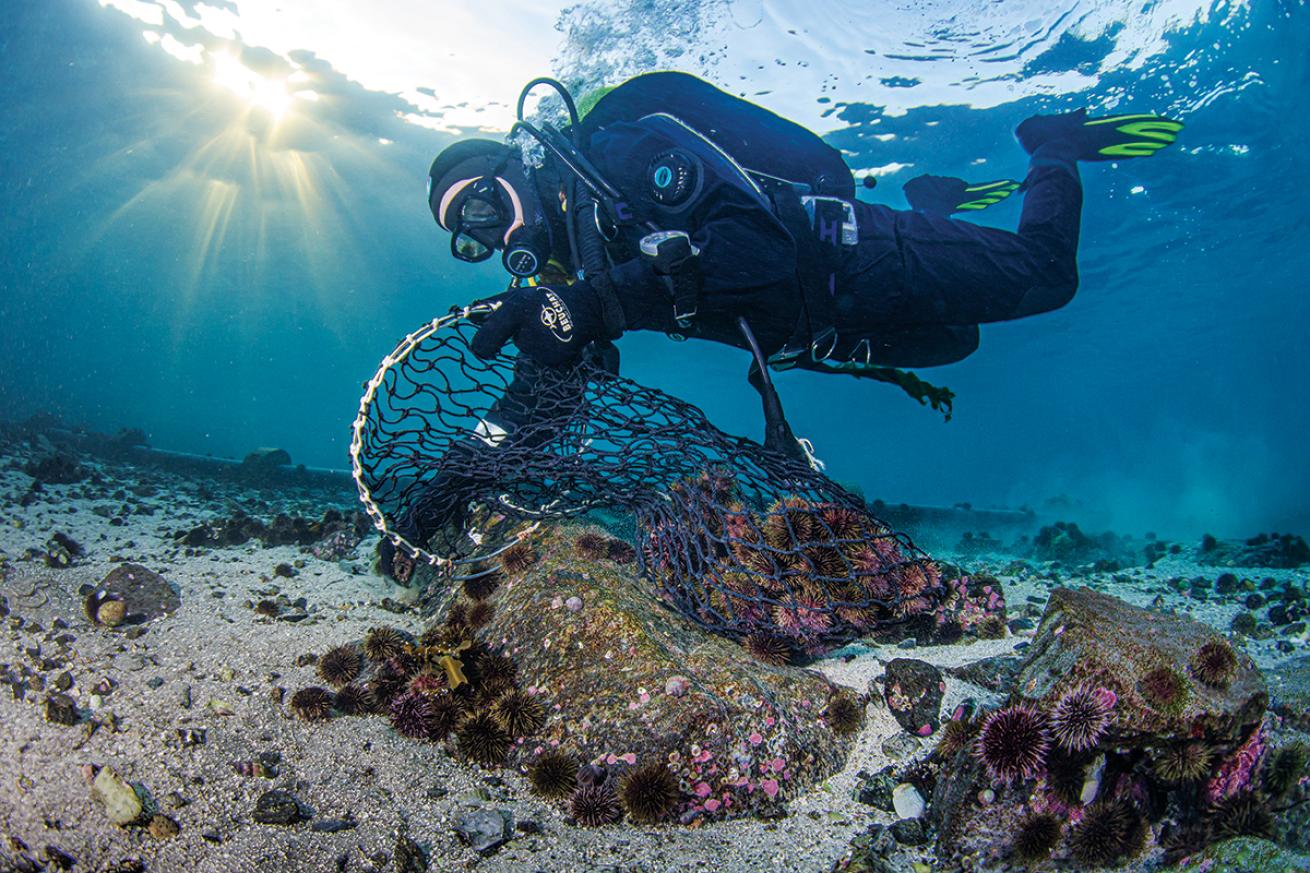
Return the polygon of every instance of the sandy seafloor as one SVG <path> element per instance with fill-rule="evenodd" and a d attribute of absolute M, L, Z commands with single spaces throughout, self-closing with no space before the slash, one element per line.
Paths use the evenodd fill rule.
<path fill-rule="evenodd" d="M 408 592 L 369 572 L 375 536 L 362 541 L 352 561 L 324 562 L 294 546 L 188 550 L 173 543 L 174 532 L 231 513 L 234 502 L 264 520 L 281 511 L 317 518 L 327 506 L 323 494 L 258 492 L 133 467 L 96 465 L 105 482 L 47 487 L 42 500 L 23 508 L 18 501 L 32 480 L 0 455 L 0 549 L 8 566 L 0 590 L 25 626 L 0 618 L 0 663 L 67 661 L 46 676 L 72 672 L 71 695 L 101 723 L 116 715 L 118 729 L 47 724 L 40 692 L 29 690 L 22 702 L 0 688 L 0 867 L 18 855 L 16 838 L 36 857 L 52 845 L 76 860 L 75 870 L 105 870 L 123 859 L 138 858 L 152 871 L 393 870 L 397 833 L 403 832 L 429 852 L 429 870 L 542 871 L 827 871 L 869 824 L 892 817 L 851 799 L 859 771 L 874 773 L 892 760 L 883 749 L 888 739 L 911 744 L 875 693 L 855 748 L 842 772 L 790 804 L 790 817 L 770 822 L 747 820 L 699 826 L 575 828 L 559 808 L 534 798 L 516 771 L 482 771 L 456 761 L 439 746 L 400 738 L 384 719 L 339 717 L 317 725 L 300 721 L 272 697 L 273 689 L 319 684 L 312 666 L 296 667 L 297 656 L 361 638 L 367 628 L 383 622 L 417 632 L 426 623 L 415 611 L 397 615 L 379 605 L 385 596 L 404 601 Z M 123 559 L 146 565 L 179 588 L 183 606 L 135 639 L 91 625 L 83 612 L 78 586 L 96 584 Z M 859 692 L 874 687 L 888 659 L 910 655 L 946 668 L 1011 651 L 1031 637 L 1031 629 L 1000 640 L 939 647 L 851 647 L 814 667 Z M 1169 557 L 1155 566 L 1082 581 L 1144 606 L 1162 594 L 1166 605 L 1226 630 L 1236 603 L 1190 601 L 1164 582 L 1176 577 L 1215 576 L 1220 570 Z M 141 784 L 182 829 L 172 839 L 154 839 L 143 827 L 117 828 L 90 797 L 82 766 L 114 766 L 129 782 Z M 483 858 L 461 843 L 453 828 L 461 815 L 475 804 L 512 810 L 516 821 L 536 822 L 539 833 L 520 832 L 495 854 Z M 289 790 L 313 811 L 313 822 L 352 818 L 353 829 L 317 833 L 309 822 L 287 827 L 254 823 L 250 816 L 258 795 L 273 787 Z M 1054 580 L 1004 577 L 1011 617 L 1036 617 Z M 23 555 L 44 546 L 56 530 L 76 539 L 88 553 L 71 567 L 56 570 Z M 297 623 L 268 620 L 250 607 L 275 588 L 291 600 L 306 597 L 309 617 Z M 271 779 L 238 775 L 231 764 L 269 752 L 280 753 L 279 775 Z M 1292 654 L 1273 649 L 1277 638 L 1247 645 L 1262 669 L 1306 651 L 1305 639 L 1294 640 Z M 945 708 L 968 696 L 986 703 L 992 694 L 949 678 Z M 178 728 L 204 728 L 207 742 L 189 747 L 178 744 Z M 118 513 L 125 502 L 131 510 L 120 527 L 93 509 L 99 505 Z M 292 578 L 273 577 L 277 563 L 304 562 Z M 110 694 L 94 699 L 91 689 L 105 677 L 117 684 Z M 1302 573 L 1261 569 L 1257 577 L 1304 578 Z M 155 486 L 153 497 L 130 494 L 139 485 Z M 121 487 L 129 490 L 126 500 L 106 496 Z M 928 848 L 900 860 L 929 859 Z M 64 647 L 54 640 L 62 633 L 76 637 Z M 343 493 L 334 505 L 352 508 Z"/>

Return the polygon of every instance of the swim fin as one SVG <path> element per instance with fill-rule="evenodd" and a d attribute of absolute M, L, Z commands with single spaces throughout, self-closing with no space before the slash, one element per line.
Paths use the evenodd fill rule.
<path fill-rule="evenodd" d="M 1041 146 L 1051 142 L 1066 146 L 1072 153 L 1069 157 L 1085 161 L 1105 161 L 1148 156 L 1173 143 L 1184 126 L 1182 122 L 1152 114 L 1127 114 L 1088 119 L 1085 108 L 1074 112 L 1056 115 L 1034 116 L 1020 123 L 1014 134 L 1021 146 L 1031 155 Z"/>
<path fill-rule="evenodd" d="M 955 177 L 921 175 L 908 181 L 904 186 L 903 191 L 913 210 L 927 214 L 945 217 L 958 212 L 979 211 L 1002 201 L 1019 189 L 1021 182 L 1005 179 L 979 183 L 971 183 Z"/>

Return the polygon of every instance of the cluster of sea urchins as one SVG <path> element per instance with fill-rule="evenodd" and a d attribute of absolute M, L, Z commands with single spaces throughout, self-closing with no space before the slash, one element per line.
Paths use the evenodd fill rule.
<path fill-rule="evenodd" d="M 760 509 L 747 505 L 733 476 L 712 469 L 694 481 L 676 483 L 670 490 L 671 504 L 652 516 L 644 526 L 643 554 L 646 566 L 673 601 L 694 608 L 699 620 L 742 638 L 754 656 L 769 663 L 787 663 L 795 652 L 811 655 L 825 650 L 830 641 L 856 636 L 881 625 L 929 612 L 941 594 L 941 575 L 935 563 L 921 557 L 887 527 L 859 508 L 791 496 Z"/>
<path fill-rule="evenodd" d="M 1095 749 L 1114 721 L 1117 696 L 1109 688 L 1077 685 L 1064 691 L 1046 713 L 1033 704 L 1016 704 L 989 714 L 982 720 L 974 745 L 975 752 L 994 779 L 1004 783 L 1029 779 L 1045 773 L 1049 753 L 1053 751 L 1061 758 L 1072 756 L 1076 758 Z"/>
<path fill-rule="evenodd" d="M 620 821 L 626 814 L 631 821 L 641 824 L 654 824 L 672 820 L 684 800 L 678 779 L 663 761 L 656 760 L 632 767 L 619 775 L 598 764 L 581 765 L 573 754 L 557 749 L 542 752 L 527 765 L 527 778 L 534 793 L 546 799 L 565 801 L 567 810 L 577 824 L 593 827 Z"/>
<path fill-rule="evenodd" d="M 351 645 L 336 646 L 318 659 L 318 675 L 339 689 L 335 695 L 315 685 L 295 692 L 289 707 L 304 720 L 328 719 L 334 706 L 343 715 L 385 714 L 399 735 L 436 742 L 452 737 L 462 757 L 485 766 L 502 765 L 515 741 L 541 730 L 548 713 L 539 697 L 518 687 L 515 661 L 476 639 L 476 630 L 487 623 L 494 612 L 486 597 L 495 590 L 496 571 L 489 571 L 463 587 L 472 599 L 451 605 L 445 621 L 429 627 L 417 640 L 392 627 L 380 626 L 367 631 L 361 649 Z M 520 570 L 536 559 L 526 545 L 507 561 Z"/>

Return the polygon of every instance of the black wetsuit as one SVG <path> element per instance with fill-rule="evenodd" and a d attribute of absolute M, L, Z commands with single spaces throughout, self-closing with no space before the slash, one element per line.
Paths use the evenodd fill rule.
<path fill-rule="evenodd" d="M 1025 200 L 1017 233 L 962 221 L 855 201 L 855 182 L 838 153 L 806 129 L 684 73 L 653 73 L 629 81 L 605 95 L 581 122 L 578 139 L 585 155 L 625 196 L 620 237 L 611 247 L 613 285 L 623 307 L 627 329 L 649 329 L 743 345 L 734 318 L 745 314 L 768 355 L 805 344 L 805 353 L 786 356 L 789 364 L 827 370 L 841 362 L 889 366 L 932 366 L 961 360 L 978 348 L 978 324 L 1019 318 L 1058 308 L 1071 299 L 1078 285 L 1076 257 L 1082 194 L 1075 163 L 1035 161 L 1025 182 Z M 640 220 L 689 233 L 702 254 L 696 259 L 701 283 L 698 315 L 687 328 L 674 323 L 672 299 L 639 254 Z M 842 245 L 834 228 L 816 232 L 798 221 L 796 198 L 807 191 L 853 202 L 859 229 L 856 245 Z M 671 204 L 657 184 L 661 167 L 685 167 L 696 178 Z"/>

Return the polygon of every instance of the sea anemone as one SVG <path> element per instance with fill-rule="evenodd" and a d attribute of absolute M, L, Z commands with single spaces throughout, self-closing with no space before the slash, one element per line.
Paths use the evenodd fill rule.
<path fill-rule="evenodd" d="M 396 629 L 388 626 L 377 626 L 368 631 L 364 639 L 364 651 L 370 661 L 379 662 L 386 661 L 402 654 L 406 643 L 405 637 Z"/>
<path fill-rule="evenodd" d="M 467 617 L 469 626 L 473 628 L 481 628 L 490 622 L 495 612 L 493 605 L 489 602 L 485 601 L 476 601 L 468 610 Z"/>
<path fill-rule="evenodd" d="M 792 644 L 782 636 L 761 632 L 755 632 L 746 637 L 744 643 L 750 654 L 758 661 L 777 666 L 783 666 L 791 663 L 794 653 Z"/>
<path fill-rule="evenodd" d="M 1157 752 L 1152 763 L 1153 772 L 1165 782 L 1177 784 L 1198 781 L 1209 775 L 1213 754 L 1212 749 L 1202 741 L 1186 741 L 1171 745 Z"/>
<path fill-rule="evenodd" d="M 520 541 L 508 547 L 500 556 L 502 566 L 505 572 L 512 576 L 521 574 L 534 565 L 538 560 L 538 556 L 534 549 L 526 542 Z"/>
<path fill-rule="evenodd" d="M 1233 795 L 1220 801 L 1212 808 L 1210 822 L 1211 829 L 1217 839 L 1245 836 L 1271 838 L 1274 825 L 1273 817 L 1266 803 L 1250 791 L 1244 791 Z"/>
<path fill-rule="evenodd" d="M 1274 798 L 1282 799 L 1288 796 L 1306 773 L 1307 762 L 1310 758 L 1310 747 L 1301 742 L 1295 742 L 1276 749 L 1268 758 L 1264 768 L 1264 779 L 1266 788 Z"/>
<path fill-rule="evenodd" d="M 1034 777 L 1040 770 L 1050 744 L 1045 717 L 1032 707 L 1020 704 L 991 713 L 982 724 L 974 751 L 995 779 L 1005 782 Z"/>
<path fill-rule="evenodd" d="M 582 786 L 576 789 L 570 801 L 570 812 L 577 823 L 590 828 L 619 821 L 622 817 L 622 809 L 614 791 L 606 785 L 598 786 Z"/>
<path fill-rule="evenodd" d="M 325 681 L 334 686 L 344 685 L 354 680 L 359 674 L 361 667 L 361 658 L 359 650 L 353 645 L 349 644 L 335 647 L 326 652 L 320 659 L 318 665 L 318 674 Z"/>
<path fill-rule="evenodd" d="M 546 798 L 560 798 L 575 791 L 577 781 L 578 761 L 572 754 L 555 750 L 546 752 L 530 764 L 528 771 L 528 781 L 535 793 Z"/>
<path fill-rule="evenodd" d="M 1048 726 L 1052 739 L 1060 746 L 1070 751 L 1079 752 L 1093 748 L 1105 733 L 1114 718 L 1115 694 L 1107 689 L 1079 686 L 1065 692 L 1053 708 L 1048 719 Z"/>
<path fill-rule="evenodd" d="M 512 742 L 511 738 L 488 711 L 475 711 L 464 716 L 455 727 L 455 732 L 461 753 L 468 759 L 488 767 L 500 765 L 508 752 Z"/>
<path fill-rule="evenodd" d="M 1084 809 L 1081 823 L 1070 832 L 1069 843 L 1072 856 L 1075 861 L 1088 866 L 1107 866 L 1123 858 L 1132 857 L 1140 851 L 1146 835 L 1146 825 L 1140 815 L 1129 805 L 1121 801 L 1099 801 Z"/>
<path fill-rule="evenodd" d="M 404 736 L 417 739 L 431 739 L 436 718 L 436 712 L 429 695 L 414 691 L 407 691 L 394 697 L 389 706 L 390 722 L 397 732 Z"/>
<path fill-rule="evenodd" d="M 1206 685 L 1220 689 L 1226 689 L 1234 677 L 1238 663 L 1236 655 L 1231 645 L 1224 640 L 1213 640 L 1202 645 L 1191 660 L 1190 666 L 1191 674 Z"/>
<path fill-rule="evenodd" d="M 624 808 L 632 821 L 643 824 L 654 823 L 670 818 L 678 807 L 681 797 L 678 780 L 662 761 L 655 761 L 629 771 L 621 780 L 618 794 Z"/>
<path fill-rule="evenodd" d="M 336 691 L 334 703 L 336 709 L 344 715 L 362 715 L 374 712 L 376 708 L 376 703 L 371 692 L 367 688 L 354 684 L 348 684 Z"/>
<path fill-rule="evenodd" d="M 499 586 L 500 578 L 499 571 L 492 569 L 481 573 L 473 574 L 462 582 L 465 595 L 475 601 L 483 600 L 491 596 Z"/>
<path fill-rule="evenodd" d="M 835 733 L 844 735 L 856 733 L 864 723 L 865 707 L 848 694 L 836 694 L 830 701 L 825 712 L 825 716 L 828 724 Z"/>
<path fill-rule="evenodd" d="M 545 708 L 536 697 L 518 689 L 514 689 L 503 694 L 490 708 L 491 717 L 512 737 L 520 737 L 533 734 L 544 725 L 546 718 Z"/>
<path fill-rule="evenodd" d="M 293 712 L 305 721 L 317 721 L 329 718 L 333 702 L 332 694 L 324 688 L 317 686 L 310 686 L 299 690 L 292 695 L 289 705 Z"/>
<path fill-rule="evenodd" d="M 1049 857 L 1059 840 L 1061 831 L 1061 824 L 1059 819 L 1051 813 L 1036 813 L 1027 817 L 1020 822 L 1013 839 L 1013 853 L 1019 860 L 1027 863 L 1036 862 Z"/>
<path fill-rule="evenodd" d="M 608 557 L 608 540 L 603 535 L 589 531 L 580 534 L 574 542 L 575 551 L 580 557 L 590 560 L 598 560 Z"/>
<path fill-rule="evenodd" d="M 1144 674 L 1139 681 L 1139 689 L 1146 701 L 1152 708 L 1170 714 L 1177 714 L 1181 712 L 1190 695 L 1187 679 L 1177 670 L 1164 665 L 1153 669 Z"/>

